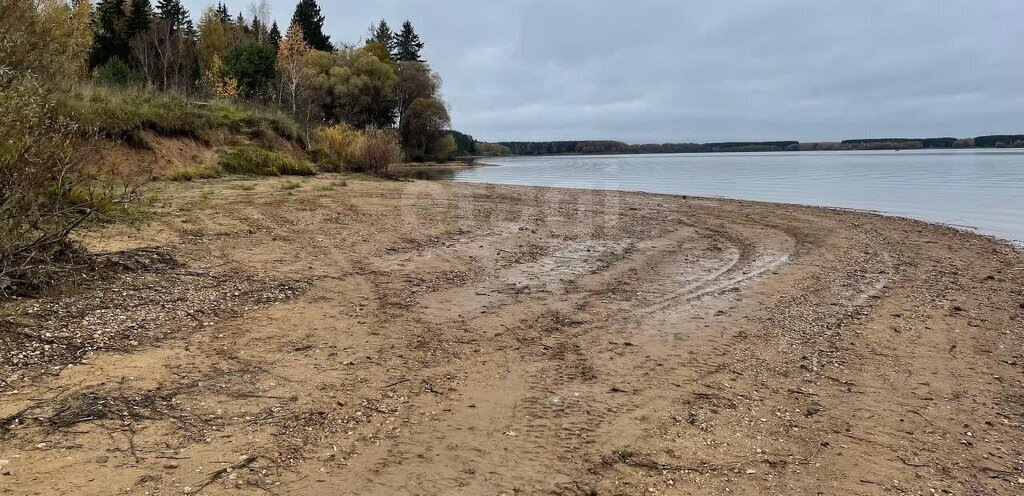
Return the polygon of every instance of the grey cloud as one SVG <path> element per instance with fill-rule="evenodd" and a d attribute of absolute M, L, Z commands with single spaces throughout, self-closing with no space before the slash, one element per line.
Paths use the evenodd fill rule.
<path fill-rule="evenodd" d="M 932 135 L 970 136 L 987 133 L 1024 131 L 1024 98 L 1019 94 L 1024 82 L 1018 49 L 1024 34 L 1024 4 L 1018 0 L 784 0 L 680 1 L 510 0 L 505 2 L 400 0 L 369 2 L 321 2 L 332 40 L 357 43 L 370 23 L 382 16 L 395 26 L 408 17 L 427 43 L 426 56 L 445 81 L 444 94 L 451 107 L 455 127 L 484 140 L 527 139 L 620 139 L 632 142 L 752 139 L 830 140 L 839 138 Z M 285 29 L 295 3 L 290 0 L 272 0 L 276 19 Z M 195 17 L 204 4 L 200 0 L 187 1 Z M 245 4 L 232 0 L 231 11 L 245 11 Z"/>

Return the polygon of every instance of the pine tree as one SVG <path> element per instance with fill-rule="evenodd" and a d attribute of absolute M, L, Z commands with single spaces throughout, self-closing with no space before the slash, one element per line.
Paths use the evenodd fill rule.
<path fill-rule="evenodd" d="M 227 23 L 231 21 L 231 17 L 227 8 L 225 4 L 219 2 L 215 11 L 219 18 L 222 23 Z"/>
<path fill-rule="evenodd" d="M 395 58 L 399 61 L 410 61 L 423 62 L 420 53 L 424 46 L 419 37 L 415 32 L 410 21 L 406 20 L 403 24 L 402 29 L 395 37 Z"/>
<path fill-rule="evenodd" d="M 126 0 L 100 0 L 97 5 L 94 21 L 94 38 L 92 52 L 89 58 L 89 67 L 93 68 L 103 64 L 113 58 L 118 58 L 123 62 L 128 62 L 130 53 L 129 42 L 127 31 Z"/>
<path fill-rule="evenodd" d="M 127 21 L 127 35 L 129 39 L 133 38 L 148 31 L 152 22 L 153 16 L 153 11 L 150 0 L 131 0 L 130 10 Z"/>
<path fill-rule="evenodd" d="M 371 25 L 369 31 L 369 36 L 367 40 L 367 44 L 373 43 L 377 43 L 387 48 L 393 59 L 395 56 L 395 35 L 384 19 L 381 19 L 376 26 Z"/>
<path fill-rule="evenodd" d="M 242 13 L 240 11 L 234 22 L 236 28 L 238 33 L 241 33 L 244 37 L 248 38 L 251 34 L 251 30 Z"/>
<path fill-rule="evenodd" d="M 190 36 L 194 35 L 194 26 L 189 16 L 189 12 L 184 7 L 179 0 L 159 0 L 157 6 L 157 16 L 161 19 L 170 23 L 172 32 L 183 32 Z"/>
<path fill-rule="evenodd" d="M 282 38 L 282 36 L 277 23 L 274 21 L 268 34 L 268 43 L 275 48 L 275 50 L 279 49 Z"/>
<path fill-rule="evenodd" d="M 323 25 L 325 19 L 316 0 L 299 0 L 292 19 L 292 24 L 298 23 L 302 31 L 304 39 L 313 49 L 323 51 L 333 51 L 334 48 L 330 41 L 329 36 L 323 33 Z"/>
<path fill-rule="evenodd" d="M 250 32 L 252 33 L 257 42 L 262 42 L 265 38 L 266 31 L 259 19 L 254 17 L 249 27 Z"/>

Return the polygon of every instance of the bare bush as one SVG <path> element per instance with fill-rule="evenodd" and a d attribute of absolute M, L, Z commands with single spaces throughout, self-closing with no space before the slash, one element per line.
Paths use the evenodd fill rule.
<path fill-rule="evenodd" d="M 379 175 L 386 175 L 389 166 L 401 160 L 402 154 L 397 135 L 393 130 L 369 128 L 363 131 L 363 143 L 352 164 L 361 171 Z"/>
<path fill-rule="evenodd" d="M 79 251 L 69 239 L 70 233 L 93 215 L 107 213 L 137 198 L 137 188 L 116 188 L 99 183 L 86 166 L 85 143 L 89 136 L 55 110 L 53 101 L 36 76 L 0 68 L 0 132 L 0 297 L 23 294 L 51 284 L 61 277 L 58 262 L 72 260 Z"/>
<path fill-rule="evenodd" d="M 322 128 L 317 135 L 318 148 L 321 156 L 321 162 L 331 169 L 337 169 L 342 165 L 355 172 L 366 172 L 378 175 L 386 175 L 389 166 L 401 160 L 402 154 L 397 135 L 393 130 L 370 128 L 360 131 L 343 124 Z"/>
<path fill-rule="evenodd" d="M 321 128 L 316 134 L 316 143 L 318 159 L 323 169 L 334 172 L 338 172 L 347 164 L 352 163 L 363 146 L 364 138 L 361 132 L 345 124 L 337 124 Z"/>

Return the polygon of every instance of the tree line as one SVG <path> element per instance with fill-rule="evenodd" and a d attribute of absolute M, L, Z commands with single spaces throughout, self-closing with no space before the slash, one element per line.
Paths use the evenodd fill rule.
<path fill-rule="evenodd" d="M 860 150 L 946 149 L 973 148 L 1024 148 L 1024 135 L 989 135 L 972 138 L 903 138 L 853 139 L 836 142 L 809 142 L 787 141 L 691 143 L 633 144 L 610 140 L 579 140 L 532 142 L 513 141 L 490 144 L 475 142 L 475 153 L 481 155 L 545 155 L 568 154 L 645 154 L 672 153 L 724 153 L 757 152 Z"/>
<path fill-rule="evenodd" d="M 679 153 L 740 152 L 751 151 L 784 151 L 799 143 L 794 141 L 744 142 L 695 143 L 633 144 L 610 140 L 583 140 L 581 141 L 520 142 L 502 142 L 497 144 L 508 149 L 511 155 L 519 155 L 582 154 Z"/>
<path fill-rule="evenodd" d="M 299 0 L 285 29 L 271 18 L 268 0 L 259 0 L 235 15 L 222 3 L 205 8 L 194 22 L 180 0 L 158 0 L 155 6 L 148 0 L 99 0 L 91 16 L 92 44 L 86 66 L 100 84 L 116 86 L 140 86 L 197 97 L 239 101 L 259 106 L 282 109 L 311 131 L 321 126 L 346 125 L 358 129 L 394 129 L 407 155 L 411 160 L 448 159 L 455 153 L 454 139 L 447 131 L 451 124 L 447 106 L 440 96 L 441 78 L 423 58 L 424 43 L 407 19 L 396 32 L 383 19 L 371 26 L 362 44 L 335 43 L 324 30 L 325 18 L 316 0 Z"/>

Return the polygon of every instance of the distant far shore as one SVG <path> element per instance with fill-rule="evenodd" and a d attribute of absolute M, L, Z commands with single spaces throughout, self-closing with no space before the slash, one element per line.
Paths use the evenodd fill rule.
<path fill-rule="evenodd" d="M 630 144 L 619 141 L 609 140 L 531 141 L 512 141 L 493 143 L 475 142 L 476 153 L 482 156 L 539 155 L 604 154 L 708 153 L 770 152 L 894 150 L 996 148 L 1024 148 L 1024 134 L 1011 135 L 990 135 L 967 138 L 944 137 L 936 138 L 888 138 L 854 139 L 839 141 L 807 142 L 791 141 L 765 141 L 694 143 Z"/>

